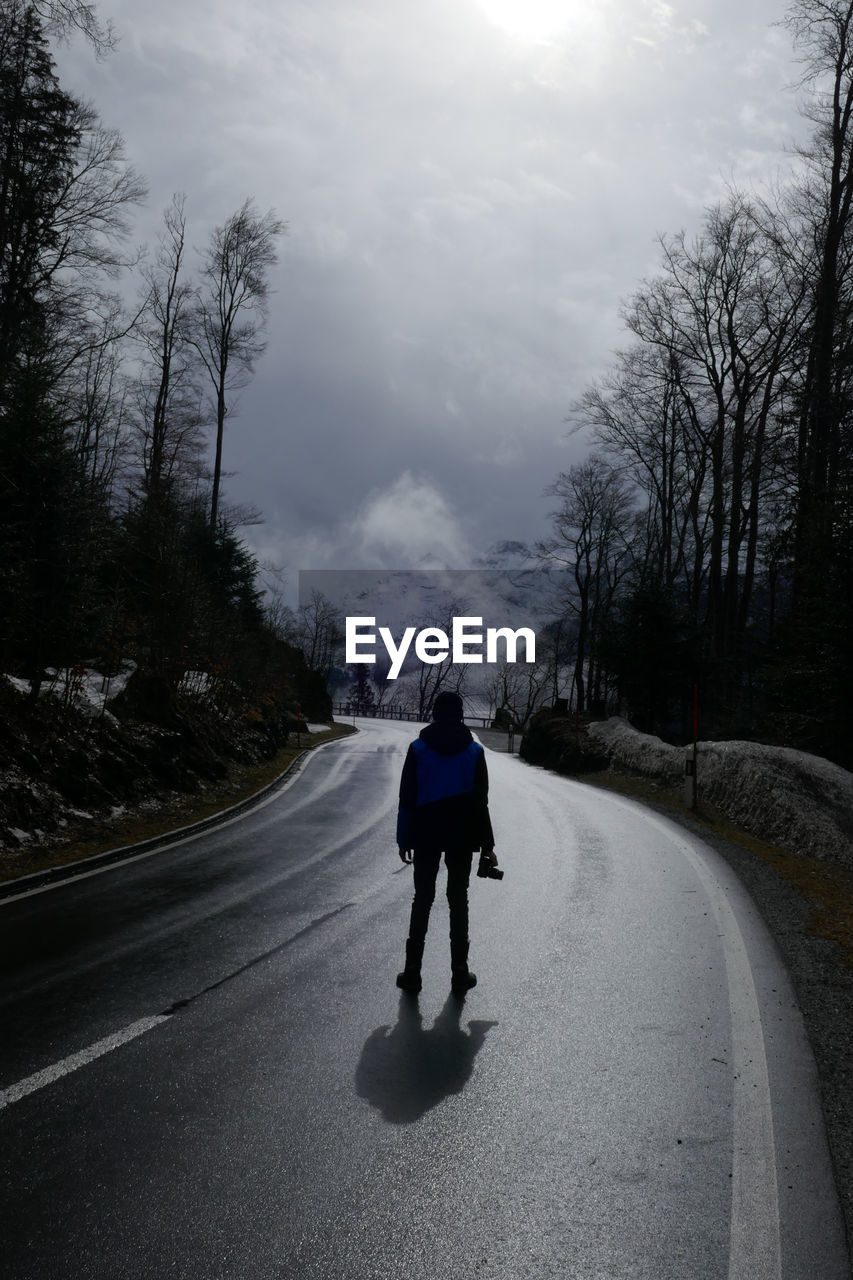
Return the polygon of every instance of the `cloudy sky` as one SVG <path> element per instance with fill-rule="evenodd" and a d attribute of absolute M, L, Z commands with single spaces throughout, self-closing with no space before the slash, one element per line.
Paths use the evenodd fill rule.
<path fill-rule="evenodd" d="M 756 185 L 789 168 L 788 145 L 804 129 L 790 85 L 797 76 L 779 2 L 764 0 L 279 0 L 102 0 L 98 10 L 116 26 L 120 47 L 100 65 L 81 41 L 58 53 L 63 85 L 94 102 L 106 123 L 123 131 L 130 156 L 150 187 L 137 221 L 138 239 L 152 243 L 172 192 L 185 191 L 191 240 L 197 245 L 250 195 L 289 224 L 274 275 L 268 350 L 226 433 L 228 498 L 261 509 L 265 523 L 245 532 L 255 551 L 291 572 L 309 568 L 468 566 L 500 540 L 533 540 L 547 532 L 547 485 L 587 451 L 583 438 L 568 438 L 565 419 L 573 402 L 624 340 L 618 306 L 656 265 L 656 233 L 699 228 L 703 211 L 731 181 Z"/>

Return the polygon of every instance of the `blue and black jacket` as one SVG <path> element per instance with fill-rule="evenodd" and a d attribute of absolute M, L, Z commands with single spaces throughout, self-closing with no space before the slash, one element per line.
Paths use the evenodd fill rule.
<path fill-rule="evenodd" d="M 400 848 L 472 851 L 494 847 L 494 840 L 488 807 L 488 775 L 484 749 L 473 737 L 469 729 L 459 721 L 436 721 L 422 730 L 419 738 L 410 744 L 401 776 L 397 831 L 397 843 Z"/>

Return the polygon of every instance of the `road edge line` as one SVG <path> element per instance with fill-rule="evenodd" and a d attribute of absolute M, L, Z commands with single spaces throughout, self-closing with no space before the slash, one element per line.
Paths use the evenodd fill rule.
<path fill-rule="evenodd" d="M 305 748 L 278 777 L 248 797 L 197 822 L 162 833 L 131 845 L 117 847 L 65 865 L 56 866 L 0 883 L 0 909 L 6 904 L 145 858 L 196 838 L 207 831 L 236 821 L 248 813 L 268 803 L 289 787 L 307 760 L 322 749 L 347 740 L 352 734 L 346 734 Z"/>

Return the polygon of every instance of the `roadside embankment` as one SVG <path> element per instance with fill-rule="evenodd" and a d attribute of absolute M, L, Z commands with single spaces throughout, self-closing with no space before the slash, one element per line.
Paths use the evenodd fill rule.
<path fill-rule="evenodd" d="M 853 1242 L 853 775 L 827 761 L 796 751 L 746 742 L 699 743 L 698 748 L 696 809 L 687 808 L 684 801 L 684 750 L 639 732 L 619 717 L 586 725 L 541 712 L 522 741 L 520 754 L 525 761 L 574 776 L 580 781 L 631 796 L 691 830 L 728 861 L 748 889 L 788 968 L 816 1061 L 829 1140 L 849 1239 Z"/>
<path fill-rule="evenodd" d="M 696 767 L 698 806 L 710 806 L 749 834 L 797 853 L 833 861 L 853 870 L 853 774 L 830 762 L 797 750 L 744 741 L 698 742 Z M 523 759 L 578 776 L 607 770 L 646 779 L 669 791 L 679 786 L 684 777 L 685 749 L 667 744 L 657 737 L 640 733 L 619 716 L 577 727 L 572 721 L 552 716 L 539 716 L 525 737 L 520 751 Z"/>
<path fill-rule="evenodd" d="M 93 707 L 47 695 L 34 704 L 0 676 L 0 882 L 70 863 L 107 849 L 133 844 L 203 819 L 243 801 L 281 775 L 305 748 L 352 730 L 328 723 L 307 724 L 279 705 L 218 707 L 199 697 L 153 697 L 149 688 Z"/>

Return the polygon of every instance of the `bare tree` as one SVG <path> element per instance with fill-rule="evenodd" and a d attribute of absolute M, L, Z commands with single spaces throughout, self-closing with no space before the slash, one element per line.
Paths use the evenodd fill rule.
<path fill-rule="evenodd" d="M 553 515 L 554 535 L 538 545 L 543 558 L 570 568 L 573 588 L 565 600 L 565 608 L 575 623 L 577 632 L 573 682 L 576 710 L 583 712 L 586 706 L 586 680 L 600 627 L 612 604 L 619 584 L 631 561 L 631 535 L 633 527 L 633 498 L 628 484 L 606 458 L 593 454 L 584 462 L 561 474 L 547 492 L 560 499 L 560 505 Z"/>
<path fill-rule="evenodd" d="M 815 127 L 810 145 L 802 150 L 807 176 L 798 193 L 804 215 L 801 238 L 808 255 L 810 303 L 809 337 L 804 355 L 798 438 L 798 492 L 794 586 L 796 602 L 803 607 L 822 579 L 831 551 L 845 447 L 845 425 L 851 415 L 851 322 L 853 175 L 853 3 L 849 0 L 793 0 L 785 19 L 803 63 L 802 85 L 809 90 L 803 112 Z"/>
<path fill-rule="evenodd" d="M 490 670 L 483 687 L 490 709 L 498 720 L 509 720 L 514 730 L 525 731 L 534 712 L 544 705 L 552 693 L 555 675 L 553 653 L 544 651 L 537 636 L 537 659 L 535 663 L 519 662 L 511 663 L 504 661 L 496 664 Z"/>
<path fill-rule="evenodd" d="M 394 704 L 400 709 L 416 715 L 419 720 L 427 720 L 435 699 L 441 691 L 453 691 L 461 694 L 471 674 L 471 663 L 453 663 L 451 653 L 437 661 L 425 662 L 417 658 L 413 644 L 403 664 L 402 675 L 393 683 L 395 687 L 389 693 Z M 467 616 L 471 609 L 456 597 L 445 597 L 437 600 L 430 612 L 411 624 L 417 632 L 437 631 L 449 640 L 452 635 L 454 617 Z M 438 640 L 440 636 L 429 636 L 429 640 Z M 380 660 L 380 671 L 386 665 Z"/>
<path fill-rule="evenodd" d="M 99 339 L 96 334 L 83 358 L 75 368 L 67 410 L 72 426 L 72 446 L 74 454 L 81 460 L 91 488 L 102 492 L 109 502 L 125 465 L 130 398 L 128 380 L 122 370 L 123 352 L 116 337 L 124 328 L 120 303 L 116 302 L 112 311 L 102 318 Z"/>
<path fill-rule="evenodd" d="M 65 42 L 75 30 L 81 33 L 89 41 L 99 59 L 115 48 L 116 38 L 111 22 L 103 23 L 98 17 L 95 5 L 81 0 L 33 0 L 33 6 L 44 22 L 46 32 Z"/>
<path fill-rule="evenodd" d="M 371 676 L 375 693 L 375 708 L 377 715 L 381 715 L 389 707 L 393 713 L 396 704 L 397 684 L 396 680 L 389 679 L 391 661 L 387 654 L 377 654 L 377 661 L 371 668 Z"/>
<path fill-rule="evenodd" d="M 578 426 L 592 428 L 597 443 L 634 482 L 645 496 L 642 545 L 638 549 L 645 570 L 669 586 L 686 579 L 694 612 L 698 611 L 704 580 L 709 517 L 707 505 L 703 501 L 708 463 L 705 451 L 694 433 L 689 403 L 683 393 L 677 360 L 671 352 L 641 343 L 617 354 L 613 368 L 582 396 L 573 413 Z"/>
<path fill-rule="evenodd" d="M 108 315 L 117 320 L 112 298 L 105 291 L 105 280 L 117 276 L 128 263 L 129 207 L 143 199 L 144 185 L 127 160 L 121 135 L 104 127 L 93 108 L 61 91 L 36 11 L 19 0 L 4 0 L 0 8 L 0 63 L 3 69 L 0 120 L 0 272 L 0 383 L 4 382 L 24 345 L 37 343 L 50 356 L 40 364 L 45 390 L 52 394 L 79 361 L 85 361 L 92 346 L 119 338 L 122 328 L 105 337 L 103 321 Z"/>
<path fill-rule="evenodd" d="M 734 192 L 726 203 L 708 211 L 703 232 L 690 243 L 684 233 L 662 239 L 663 272 L 636 294 L 625 316 L 631 329 L 649 349 L 658 349 L 672 382 L 678 414 L 686 424 L 693 476 L 703 481 L 701 509 L 690 496 L 698 547 L 702 546 L 707 576 L 707 623 L 714 658 L 723 686 L 737 683 L 737 667 L 753 589 L 763 497 L 771 474 L 767 465 L 769 434 L 779 428 L 779 412 L 799 317 L 799 298 L 792 298 L 748 201 Z"/>
<path fill-rule="evenodd" d="M 261 216 L 251 198 L 247 198 L 240 209 L 214 230 L 203 258 L 202 269 L 203 282 L 198 314 L 199 332 L 197 345 L 212 387 L 216 427 L 215 457 L 210 512 L 211 527 L 216 526 L 220 496 L 224 426 L 232 407 L 228 401 L 228 395 L 246 384 L 255 362 L 265 349 L 264 331 L 269 290 L 268 273 L 277 261 L 276 238 L 284 232 L 286 226 L 271 210 Z"/>
<path fill-rule="evenodd" d="M 299 606 L 295 627 L 295 641 L 302 653 L 309 671 L 319 674 L 326 683 L 329 679 L 333 668 L 341 656 L 342 645 L 344 637 L 344 620 L 342 612 L 321 592 L 314 589 L 310 600 Z"/>
<path fill-rule="evenodd" d="M 144 490 L 148 498 L 157 504 L 172 484 L 173 475 L 199 454 L 201 423 L 197 349 L 194 342 L 195 291 L 182 277 L 185 249 L 184 195 L 176 194 L 164 213 L 164 229 L 160 237 L 155 260 L 143 273 L 145 293 L 137 333 L 145 352 L 144 375 L 140 382 L 140 425 Z"/>

